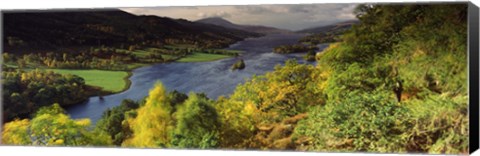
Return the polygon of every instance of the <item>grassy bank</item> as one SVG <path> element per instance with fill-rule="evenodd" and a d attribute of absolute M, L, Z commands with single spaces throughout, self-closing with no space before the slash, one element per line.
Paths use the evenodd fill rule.
<path fill-rule="evenodd" d="M 92 69 L 94 70 L 87 69 L 83 70 L 63 69 L 46 69 L 62 74 L 71 74 L 76 75 L 82 77 L 87 85 L 103 87 L 101 88 L 106 91 L 116 92 L 120 92 L 129 88 L 130 80 L 129 82 L 128 78 L 131 74 L 129 72 L 123 71 L 114 71 L 100 70 Z"/>
<path fill-rule="evenodd" d="M 39 69 L 51 71 L 61 74 L 69 74 L 76 75 L 83 78 L 86 84 L 102 90 L 102 95 L 117 93 L 128 89 L 131 82 L 128 79 L 134 69 L 158 63 L 183 62 L 202 62 L 213 61 L 240 55 L 241 51 L 235 50 L 194 48 L 184 45 L 167 45 L 161 48 L 155 48 L 151 47 L 134 49 L 130 50 L 104 47 L 94 49 L 90 49 L 90 51 L 82 52 L 80 56 L 64 52 L 61 56 L 51 52 L 44 55 L 39 53 L 20 56 L 4 53 L 5 62 L 1 62 L 3 67 L 12 70 L 18 69 L 25 70 Z"/>

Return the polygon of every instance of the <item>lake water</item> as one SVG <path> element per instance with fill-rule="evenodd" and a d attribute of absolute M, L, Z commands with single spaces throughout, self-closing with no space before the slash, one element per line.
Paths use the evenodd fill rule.
<path fill-rule="evenodd" d="M 231 45 L 228 49 L 243 50 L 242 55 L 236 58 L 230 58 L 209 62 L 181 63 L 175 63 L 157 64 L 136 69 L 132 71 L 132 76 L 130 77 L 131 85 L 129 89 L 120 93 L 107 96 L 102 100 L 97 97 L 91 97 L 88 101 L 83 104 L 75 105 L 65 109 L 71 117 L 75 119 L 80 118 L 90 118 L 94 125 L 101 117 L 103 112 L 109 108 L 120 105 L 123 99 L 128 99 L 139 100 L 147 96 L 149 91 L 157 81 L 161 81 L 169 91 L 175 90 L 186 93 L 193 92 L 201 92 L 206 93 L 209 98 L 215 99 L 222 95 L 228 96 L 232 93 L 237 85 L 242 83 L 253 75 L 260 75 L 273 70 L 276 64 L 282 64 L 289 59 L 297 59 L 299 63 L 307 63 L 302 58 L 303 54 L 276 54 L 272 52 L 273 48 L 279 45 L 290 44 L 295 44 L 304 35 L 296 34 L 276 34 L 264 36 L 259 38 L 250 38 Z M 232 71 L 230 68 L 238 59 L 243 59 L 246 65 L 245 69 Z M 328 44 L 319 45 L 320 50 L 326 48 Z"/>

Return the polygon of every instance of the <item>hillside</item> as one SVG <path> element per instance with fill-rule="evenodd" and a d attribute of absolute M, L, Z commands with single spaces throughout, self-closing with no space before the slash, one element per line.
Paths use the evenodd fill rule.
<path fill-rule="evenodd" d="M 271 34 L 288 33 L 292 33 L 292 32 L 288 30 L 280 29 L 272 27 L 263 26 L 257 25 L 243 25 L 235 24 L 229 21 L 219 17 L 211 17 L 209 18 L 202 19 L 195 21 L 198 23 L 203 23 L 215 25 L 220 26 L 227 28 L 231 28 L 241 30 L 255 33 L 266 34 Z"/>
<path fill-rule="evenodd" d="M 104 10 L 86 10 L 70 11 L 28 12 L 19 13 L 9 12 L 4 12 L 4 31 L 5 35 L 4 45 L 5 51 L 11 52 L 23 50 L 38 50 L 43 49 L 48 50 L 65 48 L 97 46 L 109 46 L 124 47 L 128 45 L 147 46 L 157 46 L 165 43 L 172 44 L 190 44 L 202 47 L 216 48 L 225 46 L 248 37 L 256 36 L 260 36 L 260 34 L 248 32 L 200 23 L 183 20 L 177 20 L 164 17 L 150 16 L 138 16 L 116 9 Z"/>
<path fill-rule="evenodd" d="M 360 22 L 357 20 L 348 20 L 350 21 L 346 21 L 333 24 L 329 25 L 316 27 L 310 28 L 305 29 L 297 31 L 299 33 L 324 33 L 336 31 L 339 31 L 351 28 L 352 25 L 357 24 Z"/>

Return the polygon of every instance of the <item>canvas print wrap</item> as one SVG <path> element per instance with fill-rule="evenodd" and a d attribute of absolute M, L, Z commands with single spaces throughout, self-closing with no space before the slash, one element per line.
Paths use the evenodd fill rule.
<path fill-rule="evenodd" d="M 314 4 L 280 5 L 205 6 L 64 10 L 19 10 L 3 11 L 2 78 L 2 131 L 1 144 L 6 145 L 159 148 L 182 149 L 279 150 L 321 152 L 429 153 L 464 154 L 468 151 L 467 34 L 467 3 L 379 4 Z"/>

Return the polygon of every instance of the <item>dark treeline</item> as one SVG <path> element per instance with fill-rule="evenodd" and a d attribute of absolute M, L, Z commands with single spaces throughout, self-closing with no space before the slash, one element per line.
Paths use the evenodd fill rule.
<path fill-rule="evenodd" d="M 119 49 L 108 47 L 102 47 L 96 48 L 91 48 L 74 52 L 55 53 L 55 52 L 32 53 L 20 55 L 13 53 L 3 53 L 4 63 L 14 65 L 21 69 L 35 67 L 55 68 L 66 69 L 92 69 L 115 70 L 128 70 L 132 68 L 129 64 L 144 63 L 160 63 L 171 62 L 196 52 L 215 54 L 220 54 L 233 56 L 237 56 L 240 54 L 235 51 L 224 50 L 220 49 L 211 49 L 188 47 L 162 46 L 162 48 L 139 48 L 135 46 L 131 46 L 127 49 Z M 164 57 L 161 55 L 167 55 L 171 57 Z"/>
<path fill-rule="evenodd" d="M 97 50 L 93 50 L 93 47 L 92 50 L 87 50 L 76 53 L 56 53 L 52 52 L 40 53 L 33 53 L 21 55 L 18 55 L 10 53 L 3 53 L 4 63 L 9 64 L 16 65 L 20 69 L 41 67 L 50 68 L 73 69 L 93 69 L 116 70 L 127 70 L 128 68 L 127 64 L 132 63 L 143 63 L 162 62 L 164 61 L 161 55 L 149 55 L 148 58 L 140 58 L 130 52 L 118 51 L 114 49 L 105 48 L 101 48 Z"/>
<path fill-rule="evenodd" d="M 342 22 L 331 25 L 323 26 L 321 27 L 308 29 L 300 31 L 299 32 L 305 33 L 309 33 L 310 34 L 306 36 L 301 38 L 299 42 L 302 43 L 307 44 L 318 45 L 316 44 L 326 43 L 337 42 L 341 40 L 340 34 L 341 35 L 346 31 L 350 29 L 354 25 L 359 23 L 358 21 L 354 20 L 353 20 L 351 21 Z"/>
<path fill-rule="evenodd" d="M 296 44 L 295 44 L 293 45 L 282 45 L 274 48 L 273 51 L 273 52 L 282 54 L 295 53 L 306 52 L 314 50 L 318 50 L 318 47 L 315 45 Z"/>
<path fill-rule="evenodd" d="M 239 52 L 237 51 L 231 50 L 217 49 L 203 48 L 191 47 L 173 46 L 164 46 L 163 48 L 170 50 L 174 52 L 178 52 L 183 53 L 190 54 L 194 52 L 203 53 L 214 54 L 218 54 L 234 56 L 239 56 Z M 176 55 L 171 53 L 166 52 L 168 53 L 163 53 L 165 54 Z"/>
<path fill-rule="evenodd" d="M 331 43 L 340 41 L 339 37 L 338 37 L 340 33 L 336 34 L 330 33 L 316 33 L 318 34 L 314 34 L 306 36 L 302 38 L 301 38 L 299 42 L 302 43 L 314 45 L 316 45 L 324 43 Z"/>

